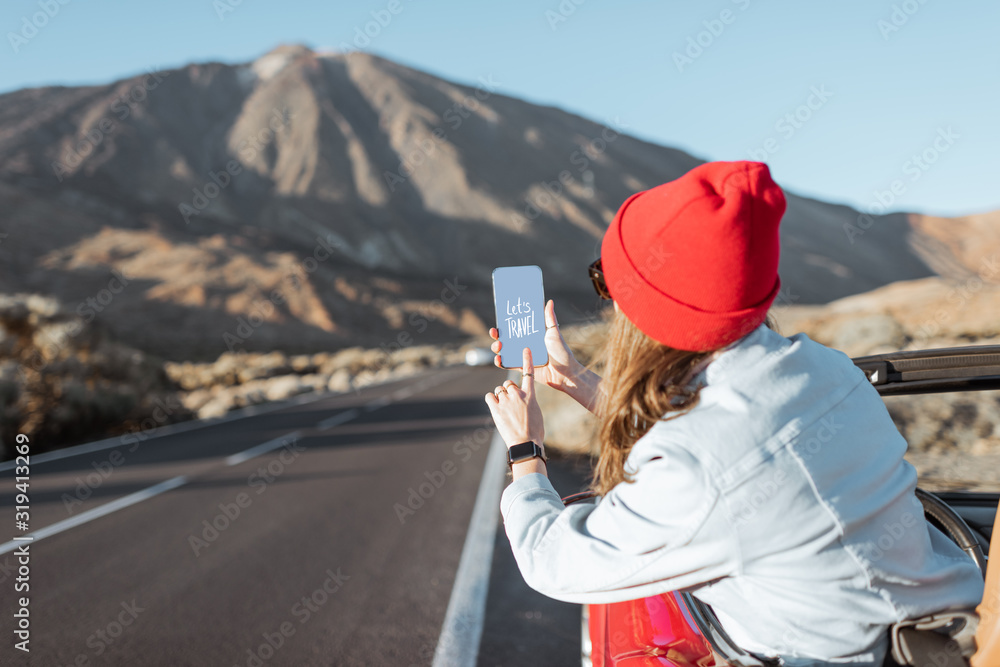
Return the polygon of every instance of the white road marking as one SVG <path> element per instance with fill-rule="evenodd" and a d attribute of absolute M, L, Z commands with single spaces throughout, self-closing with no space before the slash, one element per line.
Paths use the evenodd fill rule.
<path fill-rule="evenodd" d="M 294 431 L 232 455 L 226 458 L 224 462 L 226 466 L 234 466 L 255 457 L 273 450 L 285 445 L 293 443 L 301 436 L 301 431 Z"/>
<path fill-rule="evenodd" d="M 55 523 L 25 535 L 24 537 L 30 536 L 36 541 L 57 534 L 137 503 L 183 485 L 188 482 L 187 476 L 181 475 L 84 512 L 78 515 Z M 19 541 L 14 540 L 0 545 L 0 554 L 8 553 L 15 550 L 20 545 Z"/>
<path fill-rule="evenodd" d="M 438 644 L 431 667 L 475 667 L 483 628 L 496 530 L 498 525 L 499 505 L 505 479 L 505 458 L 506 446 L 496 430 L 487 455 L 480 485 Z"/>
<path fill-rule="evenodd" d="M 356 408 L 352 408 L 317 423 L 315 428 L 322 430 L 326 430 L 333 427 L 347 422 L 354 419 L 360 414 Z"/>
<path fill-rule="evenodd" d="M 383 396 L 369 402 L 365 404 L 365 410 L 369 412 L 379 409 L 391 403 L 393 399 L 389 396 Z"/>
<path fill-rule="evenodd" d="M 416 391 L 416 387 L 405 387 L 405 388 L 398 390 L 392 394 L 393 401 L 403 400 L 413 395 Z"/>

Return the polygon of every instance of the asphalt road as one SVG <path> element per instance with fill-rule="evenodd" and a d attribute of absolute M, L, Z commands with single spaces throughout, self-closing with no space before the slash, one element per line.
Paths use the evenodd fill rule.
<path fill-rule="evenodd" d="M 519 573 L 502 522 L 498 522 L 486 609 L 477 667 L 520 667 L 535 666 L 558 667 L 578 667 L 581 663 L 581 609 L 579 605 L 563 603 L 546 597 L 529 588 Z M 564 497 L 583 490 L 589 470 L 587 461 L 578 459 L 552 459 L 547 466 L 549 477 L 557 491 Z"/>
<path fill-rule="evenodd" d="M 495 368 L 454 368 L 187 431 L 30 465 L 30 522 L 32 531 L 132 501 L 151 486 L 156 495 L 30 543 L 30 655 L 15 649 L 17 554 L 12 550 L 0 555 L 0 653 L 4 665 L 430 665 L 441 629 L 494 428 L 482 395 L 505 377 Z M 498 523 L 480 665 L 577 665 L 579 607 L 549 601 L 526 588 L 517 571 L 501 527 Z M 0 472 L 0 542 L 14 536 L 14 470 Z M 556 463 L 551 471 L 565 495 L 578 490 L 582 475 L 578 467 Z"/>

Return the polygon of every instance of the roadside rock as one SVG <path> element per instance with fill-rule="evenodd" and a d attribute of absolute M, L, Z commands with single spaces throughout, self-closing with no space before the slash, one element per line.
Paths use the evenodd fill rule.
<path fill-rule="evenodd" d="M 311 391 L 311 387 L 306 384 L 297 376 L 282 376 L 271 381 L 266 391 L 267 399 L 273 401 L 283 400 L 301 393 Z"/>
<path fill-rule="evenodd" d="M 335 392 L 346 392 L 352 390 L 352 383 L 351 376 L 348 370 L 344 368 L 340 368 L 333 372 L 329 380 L 327 387 L 328 391 Z"/>
<path fill-rule="evenodd" d="M 413 375 L 430 368 L 464 363 L 464 353 L 471 343 L 456 349 L 428 345 L 403 348 L 390 354 L 384 350 L 353 347 L 333 352 L 288 356 L 278 351 L 263 353 L 223 353 L 214 363 L 165 363 L 166 373 L 184 390 L 180 399 L 187 408 L 196 412 L 200 418 L 218 417 L 231 410 L 270 401 L 286 400 L 302 393 L 327 391 L 343 393 L 374 384 Z"/>

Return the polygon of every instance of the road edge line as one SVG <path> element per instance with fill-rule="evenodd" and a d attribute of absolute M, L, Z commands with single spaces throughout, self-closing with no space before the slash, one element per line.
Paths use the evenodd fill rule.
<path fill-rule="evenodd" d="M 498 431 L 494 431 L 461 556 L 445 617 L 431 667 L 476 667 L 484 622 L 501 495 L 506 478 L 505 461 L 506 446 Z"/>
<path fill-rule="evenodd" d="M 13 551 L 22 545 L 54 535 L 128 507 L 186 484 L 190 480 L 187 476 L 181 475 L 93 508 L 73 517 L 62 520 L 26 534 L 25 539 L 29 536 L 33 539 L 26 542 L 12 540 L 0 545 L 0 555 Z"/>
<path fill-rule="evenodd" d="M 296 430 L 231 455 L 224 459 L 225 466 L 229 467 L 240 464 L 251 459 L 274 450 L 287 444 L 294 444 L 302 435 L 302 430 Z"/>
<path fill-rule="evenodd" d="M 13 551 L 23 544 L 46 538 L 110 514 L 189 483 L 193 478 L 187 475 L 179 475 L 159 483 L 89 509 L 76 516 L 72 516 L 26 534 L 20 540 L 16 538 L 0 545 L 0 555 Z M 227 467 L 239 464 L 274 450 L 288 443 L 295 443 L 301 436 L 302 431 L 294 431 L 239 452 L 224 459 L 223 463 Z"/>

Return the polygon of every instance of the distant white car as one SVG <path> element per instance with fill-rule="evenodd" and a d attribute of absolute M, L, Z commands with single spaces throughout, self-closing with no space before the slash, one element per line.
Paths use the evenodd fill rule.
<path fill-rule="evenodd" d="M 481 366 L 493 364 L 494 353 L 487 348 L 480 348 L 472 348 L 467 351 L 465 357 L 465 363 L 469 366 Z"/>

